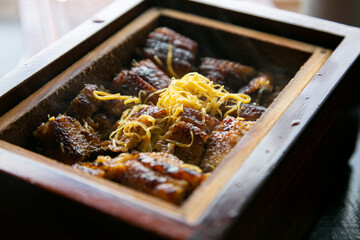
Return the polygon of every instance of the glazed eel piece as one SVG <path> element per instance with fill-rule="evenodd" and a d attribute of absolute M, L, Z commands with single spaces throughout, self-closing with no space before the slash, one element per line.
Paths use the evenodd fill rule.
<path fill-rule="evenodd" d="M 170 154 L 153 152 L 154 153 L 123 153 L 114 158 L 106 156 L 99 156 L 95 162 L 91 163 L 83 163 L 75 164 L 74 168 L 86 173 L 99 177 L 106 178 L 151 195 L 172 203 L 180 204 L 189 193 L 208 177 L 208 174 L 204 174 L 201 169 L 195 166 L 187 164 Z"/>
<path fill-rule="evenodd" d="M 84 120 L 88 122 L 93 118 L 99 113 L 105 113 L 108 117 L 112 117 L 116 118 L 120 117 L 123 111 L 135 105 L 133 103 L 125 104 L 123 100 L 105 100 L 107 101 L 97 99 L 94 95 L 94 91 L 107 91 L 101 87 L 100 87 L 95 84 L 85 84 L 84 88 L 80 92 L 71 102 L 69 107 L 67 111 L 67 115 L 74 117 L 79 120 Z"/>
<path fill-rule="evenodd" d="M 49 157 L 53 158 L 68 164 L 72 164 L 81 161 L 88 160 L 100 154 L 104 154 L 112 152 L 123 152 L 122 148 L 113 146 L 110 141 L 100 139 L 101 133 L 95 132 L 93 128 L 82 124 L 74 118 L 66 115 L 60 115 L 56 117 L 52 117 L 46 122 L 41 124 L 34 133 L 38 140 L 38 151 Z"/>
<path fill-rule="evenodd" d="M 181 121 L 190 123 L 194 125 L 206 133 L 209 134 L 213 131 L 216 126 L 220 124 L 220 121 L 213 117 L 208 114 L 203 115 L 201 111 L 194 109 L 186 107 L 184 107 L 182 112 L 179 115 L 179 120 Z"/>
<path fill-rule="evenodd" d="M 140 92 L 141 91 L 143 92 L 142 93 L 140 97 L 145 98 L 149 96 L 150 94 L 155 92 L 157 90 L 151 84 L 147 82 L 142 78 L 135 72 L 131 70 L 123 70 L 114 78 L 112 82 L 111 88 L 110 90 L 114 93 L 120 93 L 123 95 L 135 96 L 138 97 Z"/>
<path fill-rule="evenodd" d="M 241 104 L 239 109 L 237 110 L 239 111 L 234 111 L 228 114 L 233 117 L 238 117 L 242 118 L 247 121 L 255 121 L 261 117 L 262 115 L 266 110 L 266 108 L 265 107 L 251 104 Z M 231 105 L 227 106 L 223 106 L 221 109 L 222 113 L 224 114 L 233 106 Z"/>
<path fill-rule="evenodd" d="M 184 75 L 190 72 L 194 63 L 198 45 L 196 42 L 166 27 L 162 27 L 156 29 L 148 35 L 145 45 L 144 49 L 144 53 L 145 57 L 151 59 L 155 63 L 165 72 L 171 77 L 180 78 Z"/>
<path fill-rule="evenodd" d="M 156 91 L 165 88 L 169 86 L 171 81 L 169 77 L 161 70 L 149 59 L 145 59 L 138 62 L 134 64 L 136 65 L 129 70 L 123 70 L 113 79 L 111 89 L 112 93 L 120 93 L 123 95 L 127 95 L 139 97 L 141 98 L 143 102 L 156 104 L 158 97 Z"/>
<path fill-rule="evenodd" d="M 200 167 L 202 168 L 204 172 L 211 172 L 215 167 L 219 165 L 222 161 L 228 154 L 235 145 L 241 138 L 256 122 L 250 121 L 243 121 L 233 117 L 229 116 L 222 121 L 214 130 L 207 141 L 206 146 L 206 150 L 205 155 Z"/>
<path fill-rule="evenodd" d="M 161 70 L 156 66 L 156 64 L 149 59 L 144 59 L 140 61 L 135 63 L 131 70 L 144 80 L 147 82 L 157 90 L 165 88 L 169 86 L 171 82 L 171 79 Z"/>
<path fill-rule="evenodd" d="M 200 165 L 205 152 L 205 144 L 209 135 L 220 122 L 219 120 L 207 114 L 203 115 L 201 111 L 190 108 L 184 107 L 183 111 L 179 115 L 179 121 L 169 127 L 169 128 L 162 139 L 156 143 L 156 147 L 157 151 L 171 153 L 173 154 L 185 162 L 197 165 Z"/>
<path fill-rule="evenodd" d="M 156 150 L 160 152 L 164 152 L 173 154 L 185 162 L 196 165 L 200 165 L 202 159 L 205 152 L 205 145 L 208 135 L 198 127 L 191 123 L 182 121 L 178 121 L 171 125 L 162 139 L 156 143 Z"/>
<path fill-rule="evenodd" d="M 201 74 L 208 78 L 216 84 L 224 85 L 225 89 L 231 92 L 236 92 L 250 95 L 252 99 L 250 104 L 257 106 L 269 106 L 272 101 L 273 101 L 280 91 L 275 86 L 276 79 L 273 74 L 266 72 L 257 72 L 254 68 L 232 61 L 214 58 L 207 57 L 201 59 L 201 63 L 198 70 L 200 74 Z M 255 111 L 264 111 L 261 108 Z M 256 109 L 252 109 L 253 112 Z M 248 120 L 254 120 L 253 118 Z"/>
<path fill-rule="evenodd" d="M 252 99 L 252 103 L 258 106 L 264 106 L 268 107 L 272 101 L 273 101 L 280 91 L 275 87 L 275 78 L 272 73 L 264 72 L 260 72 L 257 76 L 252 79 L 246 86 L 242 87 L 239 91 L 239 93 L 243 93 L 249 95 Z"/>
<path fill-rule="evenodd" d="M 206 57 L 201 59 L 201 63 L 198 69 L 199 73 L 208 78 L 216 84 L 224 85 L 226 90 L 230 92 L 236 92 L 242 87 L 248 84 L 252 77 L 256 75 L 256 71 L 254 68 L 235 62 L 227 60 L 220 59 L 214 58 Z"/>
<path fill-rule="evenodd" d="M 99 110 L 102 104 L 102 101 L 95 98 L 93 94 L 94 91 L 100 91 L 100 89 L 97 85 L 93 84 L 85 84 L 84 88 L 80 91 L 80 92 L 72 101 L 67 112 L 78 119 L 85 119 L 93 116 L 93 114 Z"/>

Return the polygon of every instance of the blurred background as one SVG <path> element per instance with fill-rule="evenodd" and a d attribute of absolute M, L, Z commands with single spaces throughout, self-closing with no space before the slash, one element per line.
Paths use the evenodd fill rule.
<path fill-rule="evenodd" d="M 123 1 L 121 0 L 0 0 L 0 78 L 67 33 L 113 1 Z M 308 239 L 360 239 L 360 140 L 358 128 L 360 120 L 360 108 L 358 102 L 346 114 L 341 125 L 349 125 L 353 126 L 352 134 L 358 137 L 352 143 L 354 151 L 348 155 L 348 168 L 341 173 L 343 177 L 338 181 L 338 185 L 334 187 L 334 198 L 330 199 L 325 211 L 314 228 L 309 234 Z M 243 0 L 304 14 L 314 16 L 355 26 L 360 26 L 360 0 Z"/>
<path fill-rule="evenodd" d="M 21 60 L 23 53 L 23 47 L 21 30 L 18 11 L 17 4 L 16 0 L 0 0 L 0 64 L 0 77 L 10 71 L 17 66 Z"/>

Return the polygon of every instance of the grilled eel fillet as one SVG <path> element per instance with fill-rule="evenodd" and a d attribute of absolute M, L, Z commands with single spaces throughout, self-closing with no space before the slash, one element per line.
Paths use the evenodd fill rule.
<path fill-rule="evenodd" d="M 195 56 L 197 51 L 198 45 L 196 42 L 166 27 L 162 27 L 156 29 L 150 33 L 146 41 L 144 51 L 144 55 L 151 60 L 157 64 L 159 68 L 160 68 L 170 76 L 173 77 L 180 78 L 184 75 L 191 71 L 193 65 L 195 60 Z M 176 76 L 171 72 L 169 72 L 169 68 L 172 68 Z M 169 50 L 171 50 L 170 54 L 172 55 L 171 60 L 169 57 Z M 168 65 L 168 59 L 171 64 L 171 66 Z"/>
<path fill-rule="evenodd" d="M 242 87 L 248 84 L 252 77 L 256 74 L 256 70 L 253 68 L 239 63 L 221 59 L 206 57 L 201 59 L 201 63 L 198 69 L 199 73 L 203 75 L 208 78 L 216 84 L 224 85 L 226 90 L 230 92 L 236 92 Z"/>
<path fill-rule="evenodd" d="M 134 67 L 131 68 L 131 70 L 151 85 L 157 90 L 161 89 L 166 88 L 170 85 L 171 81 L 172 80 L 149 59 L 145 59 L 138 62 L 136 63 Z"/>
<path fill-rule="evenodd" d="M 223 159 L 224 159 L 239 140 L 256 122 L 250 121 L 243 121 L 233 117 L 229 116 L 222 121 L 214 130 L 211 134 L 207 141 L 206 146 L 206 151 L 202 162 L 200 167 L 202 168 L 204 172 L 208 172 L 212 171 L 215 167 L 219 165 Z"/>
<path fill-rule="evenodd" d="M 143 64 L 139 67 L 134 67 L 130 70 L 123 70 L 114 78 L 112 82 L 111 91 L 115 93 L 120 93 L 123 95 L 128 95 L 138 97 L 140 97 L 144 103 L 152 104 L 156 104 L 159 94 L 154 94 L 160 87 L 164 86 L 168 86 L 170 80 L 160 75 L 164 75 L 159 69 L 153 70 L 155 69 L 150 70 L 146 66 L 146 70 Z M 147 63 L 147 66 L 151 64 Z"/>
<path fill-rule="evenodd" d="M 173 155 L 165 153 L 151 152 L 153 153 L 123 153 L 114 158 L 99 156 L 95 162 L 91 163 L 83 163 L 75 164 L 74 168 L 86 173 L 99 177 L 109 179 L 124 185 L 154 196 L 169 202 L 177 204 L 181 203 L 187 195 L 210 175 L 204 174 L 200 168 L 183 162 Z"/>
<path fill-rule="evenodd" d="M 38 151 L 49 157 L 54 158 L 67 164 L 71 164 L 89 159 L 98 155 L 113 152 L 123 152 L 122 148 L 113 146 L 110 141 L 102 141 L 98 133 L 95 132 L 91 127 L 82 125 L 76 119 L 66 115 L 58 115 L 60 116 L 50 118 L 48 122 L 41 124 L 34 133 L 38 140 Z"/>
<path fill-rule="evenodd" d="M 169 153 L 173 154 L 185 162 L 196 165 L 200 165 L 204 155 L 205 151 L 205 143 L 208 137 L 208 135 L 198 127 L 191 123 L 179 121 L 170 126 L 162 139 L 156 143 L 155 148 L 156 146 L 157 151 Z"/>

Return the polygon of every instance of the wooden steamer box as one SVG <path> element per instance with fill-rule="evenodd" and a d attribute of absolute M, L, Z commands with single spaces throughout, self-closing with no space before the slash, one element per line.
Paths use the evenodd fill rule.
<path fill-rule="evenodd" d="M 360 33 L 358 29 L 335 23 L 245 3 L 206 1 L 132 1 L 125 4 L 121 1 L 115 3 L 13 72 L 2 79 L 0 113 L 0 183 L 1 187 L 0 212 L 4 230 L 13 236 L 27 236 L 41 238 L 103 237 L 107 236 L 194 239 L 242 238 L 247 239 L 301 239 L 318 215 L 324 200 L 322 194 L 324 178 L 329 177 L 332 169 L 340 163 L 334 160 L 328 141 L 331 127 L 339 114 L 352 98 L 359 85 L 354 79 L 359 72 Z M 142 46 L 148 34 L 158 26 L 167 26 L 199 42 L 198 57 L 212 56 L 236 61 L 259 68 L 265 67 L 274 73 L 282 73 L 289 82 L 249 133 L 241 139 L 229 155 L 204 183 L 179 207 L 112 182 L 83 174 L 64 164 L 35 153 L 32 133 L 40 123 L 46 121 L 48 117 L 65 111 L 68 105 L 86 83 L 97 83 L 108 87 L 115 74 L 128 65 L 138 48 Z"/>

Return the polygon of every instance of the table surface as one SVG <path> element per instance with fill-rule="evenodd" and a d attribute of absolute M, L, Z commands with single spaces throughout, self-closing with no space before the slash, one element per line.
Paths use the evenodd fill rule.
<path fill-rule="evenodd" d="M 334 190 L 323 214 L 319 216 L 319 220 L 310 233 L 309 232 L 308 240 L 323 239 L 360 239 L 360 150 L 360 133 L 359 129 L 360 115 L 360 101 L 347 110 L 341 121 L 347 126 L 345 130 L 354 135 L 357 140 L 346 144 L 353 144 L 354 148 L 348 154 L 348 167 L 339 174 L 340 178 L 337 186 L 334 186 Z M 71 1 L 61 0 L 56 1 L 50 0 L 19 0 L 19 11 L 25 42 L 25 57 L 30 57 L 55 41 L 73 29 L 78 25 L 115 0 L 75 0 Z M 269 5 L 279 7 L 286 10 L 299 11 L 300 4 L 298 0 L 252 0 L 256 2 Z"/>

